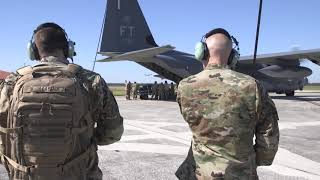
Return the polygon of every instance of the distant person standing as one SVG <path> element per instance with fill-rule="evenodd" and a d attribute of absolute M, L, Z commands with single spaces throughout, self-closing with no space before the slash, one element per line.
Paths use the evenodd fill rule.
<path fill-rule="evenodd" d="M 164 100 L 165 98 L 165 94 L 164 90 L 165 92 L 165 87 L 162 81 L 159 85 L 159 90 L 158 88 L 159 96 L 159 100 Z"/>
<path fill-rule="evenodd" d="M 133 98 L 135 101 L 137 98 L 138 91 L 139 85 L 139 83 L 138 85 L 135 81 L 132 86 Z"/>
<path fill-rule="evenodd" d="M 170 87 L 170 91 L 169 95 L 170 93 L 170 98 L 171 100 L 175 99 L 176 94 L 175 96 L 175 90 L 176 90 L 175 86 L 173 82 L 171 82 Z"/>
<path fill-rule="evenodd" d="M 155 84 L 153 84 L 151 89 L 152 93 L 151 99 L 154 100 L 158 100 L 158 90 L 159 86 L 156 80 L 154 83 Z"/>
<path fill-rule="evenodd" d="M 204 180 L 219 179 L 232 180 L 236 179 L 245 180 L 257 180 L 258 178 L 256 170 L 257 166 L 271 165 L 278 148 L 279 138 L 278 117 L 276 108 L 273 102 L 262 85 L 252 77 L 232 70 L 238 59 L 238 54 L 237 50 L 232 48 L 232 42 L 236 42 L 232 36 L 224 29 L 214 29 L 205 35 L 202 41 L 197 44 L 195 54 L 196 58 L 202 61 L 204 70 L 181 81 L 178 88 L 177 100 L 180 106 L 181 112 L 186 122 L 188 123 L 193 135 L 192 142 L 192 150 L 189 152 L 188 157 L 176 173 L 177 177 L 184 180 L 189 179 L 199 179 Z M 253 137 L 256 136 L 255 143 L 253 145 Z"/>
<path fill-rule="evenodd" d="M 132 85 L 130 81 L 126 84 L 126 99 L 129 100 L 130 100 L 131 91 L 132 89 Z"/>
<path fill-rule="evenodd" d="M 169 100 L 170 91 L 170 87 L 167 81 L 165 81 L 164 86 L 164 100 L 167 100 L 165 101 Z"/>
<path fill-rule="evenodd" d="M 125 85 L 124 83 L 125 87 L 124 86 L 125 94 L 127 100 L 127 92 L 128 86 L 128 82 L 129 81 L 125 80 Z"/>

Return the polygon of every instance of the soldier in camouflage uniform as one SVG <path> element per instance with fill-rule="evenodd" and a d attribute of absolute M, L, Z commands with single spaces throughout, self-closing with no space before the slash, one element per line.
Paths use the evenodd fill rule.
<path fill-rule="evenodd" d="M 6 138 L 5 134 L 8 129 L 7 120 L 10 116 L 11 104 L 13 100 L 13 90 L 18 80 L 25 77 L 19 73 L 13 73 L 6 78 L 5 82 L 1 82 L 0 87 L 0 123 L 1 127 L 0 140 L 0 153 L 2 162 L 7 169 L 10 180 L 14 180 L 18 179 L 25 180 L 51 180 L 55 179 L 72 180 L 102 180 L 102 172 L 98 166 L 98 162 L 97 145 L 108 145 L 120 140 L 123 132 L 123 119 L 120 114 L 116 101 L 112 93 L 109 89 L 106 83 L 100 75 L 91 71 L 79 67 L 76 75 L 83 84 L 80 90 L 88 96 L 82 96 L 89 104 L 88 109 L 89 115 L 84 118 L 93 120 L 88 125 L 92 124 L 93 131 L 77 135 L 75 134 L 73 153 L 69 155 L 71 163 L 66 162 L 66 165 L 61 165 L 61 168 L 51 169 L 45 166 L 46 162 L 37 162 L 41 165 L 30 166 L 19 159 L 15 160 L 10 159 L 5 151 L 6 147 Z M 38 52 L 38 58 L 40 67 L 64 66 L 68 66 L 69 62 L 67 59 L 68 56 L 64 53 L 66 40 L 65 33 L 61 27 L 53 23 L 46 23 L 39 26 L 34 33 L 34 42 Z M 54 137 L 49 131 L 42 136 Z M 54 113 L 52 115 L 54 120 L 59 117 L 54 117 Z M 46 90 L 55 90 L 52 88 Z"/>
<path fill-rule="evenodd" d="M 126 99 L 129 100 L 130 100 L 131 93 L 132 89 L 132 85 L 130 81 L 126 84 Z"/>
<path fill-rule="evenodd" d="M 157 82 L 158 81 L 155 81 L 151 88 L 152 94 L 151 99 L 154 100 L 158 100 L 158 95 L 159 97 L 158 91 L 159 93 L 158 89 L 159 91 L 159 86 Z"/>
<path fill-rule="evenodd" d="M 164 86 L 164 100 L 167 100 L 165 101 L 169 100 L 170 91 L 170 87 L 168 83 L 166 82 L 168 81 L 165 81 Z"/>
<path fill-rule="evenodd" d="M 127 100 L 127 94 L 128 82 L 129 81 L 125 80 L 125 84 L 123 85 L 125 85 L 124 89 L 126 98 Z"/>
<path fill-rule="evenodd" d="M 219 179 L 233 180 L 237 179 L 242 180 L 254 180 L 258 179 L 256 170 L 257 166 L 271 165 L 277 151 L 279 139 L 278 118 L 276 107 L 264 88 L 258 81 L 251 77 L 234 71 L 229 68 L 230 52 L 233 51 L 231 37 L 225 29 L 215 29 L 206 35 L 205 40 L 208 50 L 208 56 L 202 59 L 204 70 L 181 81 L 178 88 L 177 99 L 184 119 L 188 123 L 193 135 L 192 146 L 187 158 L 176 173 L 179 179 L 195 179 L 204 180 Z M 253 139 L 255 135 L 255 142 L 253 145 Z"/>
<path fill-rule="evenodd" d="M 176 95 L 175 91 L 176 93 L 176 88 L 175 84 L 172 83 L 174 82 L 171 82 L 170 87 L 170 94 L 169 92 L 170 96 L 170 100 L 174 100 Z"/>
<path fill-rule="evenodd" d="M 134 82 L 132 86 L 133 99 L 136 100 L 138 95 L 139 84 L 135 82 Z"/>
<path fill-rule="evenodd" d="M 165 100 L 165 87 L 163 82 L 162 81 L 159 85 L 158 89 L 159 99 L 160 100 Z"/>

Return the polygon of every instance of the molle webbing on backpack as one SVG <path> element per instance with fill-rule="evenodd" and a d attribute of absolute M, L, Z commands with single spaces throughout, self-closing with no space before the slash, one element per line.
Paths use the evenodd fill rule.
<path fill-rule="evenodd" d="M 55 172 L 60 173 L 58 174 L 63 174 L 63 172 L 67 170 L 72 167 L 72 166 L 83 162 L 83 160 L 86 160 L 90 154 L 91 153 L 97 150 L 97 148 L 95 145 L 91 145 L 87 150 L 76 158 L 62 165 L 60 165 L 57 167 L 40 167 L 36 165 L 32 166 L 24 166 L 17 163 L 15 161 L 8 157 L 4 155 L 3 154 L 1 158 L 8 162 L 12 167 L 20 171 L 28 174 L 33 173 L 37 173 L 37 171 L 41 171 L 43 169 L 51 169 Z"/>
<path fill-rule="evenodd" d="M 22 130 L 22 126 L 14 128 L 5 128 L 0 126 L 0 132 L 5 134 L 20 133 Z"/>
<path fill-rule="evenodd" d="M 74 64 L 65 65 L 61 64 L 47 64 L 43 63 L 32 67 L 28 66 L 17 71 L 22 77 L 17 82 L 13 91 L 12 101 L 8 117 L 8 127 L 0 127 L 0 132 L 7 134 L 6 153 L 2 158 L 13 168 L 22 172 L 36 174 L 44 168 L 48 170 L 52 169 L 52 174 L 68 167 L 71 167 L 75 162 L 82 161 L 87 157 L 89 152 L 93 150 L 91 143 L 94 125 L 88 108 L 89 104 L 88 94 L 84 89 L 81 81 L 77 74 L 82 67 Z M 80 146 L 75 143 L 77 142 L 82 144 Z M 78 140 L 80 137 L 85 139 Z"/>

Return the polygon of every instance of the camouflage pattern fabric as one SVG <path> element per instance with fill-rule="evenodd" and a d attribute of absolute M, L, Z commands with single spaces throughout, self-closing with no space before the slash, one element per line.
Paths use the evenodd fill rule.
<path fill-rule="evenodd" d="M 153 84 L 151 89 L 152 93 L 151 99 L 159 100 L 158 99 L 158 97 L 159 93 L 158 95 L 159 89 L 159 85 L 157 84 Z"/>
<path fill-rule="evenodd" d="M 132 88 L 132 84 L 130 82 L 126 84 L 126 99 L 129 100 L 130 100 L 130 97 Z"/>
<path fill-rule="evenodd" d="M 193 135 L 192 144 L 192 150 L 196 168 L 194 173 L 198 179 L 208 180 L 215 179 L 236 179 L 245 180 L 258 179 L 256 167 L 263 165 L 271 165 L 278 148 L 279 137 L 278 120 L 277 110 L 273 102 L 263 87 L 252 77 L 230 70 L 228 66 L 224 65 L 209 65 L 205 70 L 196 75 L 188 77 L 180 82 L 177 94 L 177 100 L 180 106 L 181 112 L 186 122 L 188 123 Z M 176 174 L 181 174 L 189 169 L 180 168 Z M 256 137 L 255 144 L 253 144 L 254 135 Z"/>
<path fill-rule="evenodd" d="M 139 86 L 139 84 L 135 83 L 132 85 L 132 87 L 133 99 L 137 99 L 138 92 Z"/>
<path fill-rule="evenodd" d="M 169 100 L 170 90 L 170 85 L 166 83 L 164 85 L 164 98 L 165 100 Z"/>
<path fill-rule="evenodd" d="M 162 83 L 160 84 L 159 85 L 158 90 L 159 100 L 165 100 L 165 87 L 163 83 Z"/>
<path fill-rule="evenodd" d="M 97 125 L 94 131 L 94 137 L 92 137 L 92 141 L 93 145 L 107 145 L 120 140 L 123 132 L 123 119 L 120 114 L 116 101 L 112 93 L 109 89 L 106 83 L 99 74 L 93 72 L 88 70 L 82 69 L 79 73 L 79 77 L 83 83 L 83 90 L 88 92 L 88 97 L 90 100 L 90 106 L 92 119 L 94 120 Z M 102 172 L 98 166 L 98 157 L 97 150 L 95 147 L 88 155 L 84 162 L 69 168 L 67 172 L 64 172 L 64 179 L 73 180 L 102 180 Z M 8 112 L 9 111 L 13 88 L 16 82 L 21 76 L 17 74 L 13 73 L 6 78 L 5 82 L 0 82 L 0 124 L 2 127 L 6 127 Z M 28 175 L 18 171 L 10 174 L 9 178 L 13 180 L 18 179 L 29 179 Z M 4 138 L 2 134 L 0 134 L 0 155 L 2 155 L 5 146 L 4 142 Z M 45 62 L 48 63 L 61 63 L 61 61 L 54 57 L 48 57 Z M 82 148 L 81 139 L 79 139 L 78 142 L 77 147 Z M 51 179 L 47 176 L 47 180 Z"/>
<path fill-rule="evenodd" d="M 176 88 L 174 84 L 171 84 L 170 87 L 170 99 L 175 99 L 176 93 Z"/>

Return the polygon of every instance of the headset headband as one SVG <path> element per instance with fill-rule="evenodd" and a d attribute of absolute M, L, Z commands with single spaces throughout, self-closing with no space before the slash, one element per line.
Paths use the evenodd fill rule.
<path fill-rule="evenodd" d="M 64 29 L 58 25 L 54 23 L 44 23 L 40 25 L 34 30 L 34 34 L 35 34 L 42 29 L 47 28 L 53 28 L 61 31 L 65 34 L 66 34 Z"/>
<path fill-rule="evenodd" d="M 228 39 L 234 43 L 235 47 L 235 49 L 239 51 L 239 43 L 236 38 L 230 35 L 225 29 L 221 28 L 217 28 L 215 29 L 214 29 L 205 34 L 202 39 L 202 42 L 205 42 L 206 39 L 213 35 L 217 34 L 221 34 L 225 35 Z"/>
<path fill-rule="evenodd" d="M 65 40 L 68 41 L 68 36 L 64 29 L 60 26 L 58 24 L 49 22 L 50 23 L 44 23 L 40 25 L 34 30 L 33 35 L 31 40 L 33 40 L 34 37 L 36 33 L 45 28 L 53 28 L 60 31 L 64 33 L 65 36 Z"/>
<path fill-rule="evenodd" d="M 230 35 L 225 29 L 221 28 L 217 28 L 215 29 L 214 29 L 205 34 L 204 37 L 205 39 L 215 34 L 222 34 L 226 36 L 229 40 L 232 40 L 232 36 L 230 36 Z"/>

